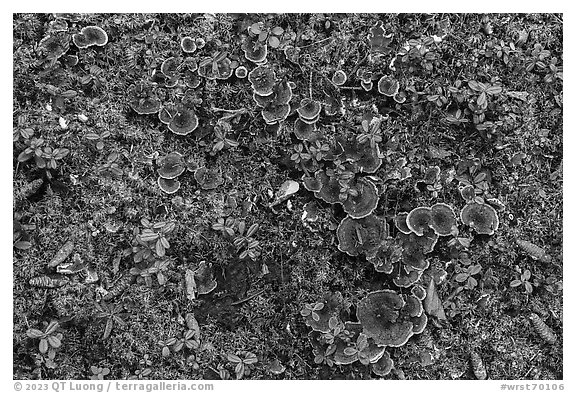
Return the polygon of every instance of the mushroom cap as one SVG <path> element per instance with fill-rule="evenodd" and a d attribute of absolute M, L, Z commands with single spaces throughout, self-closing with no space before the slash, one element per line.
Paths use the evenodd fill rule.
<path fill-rule="evenodd" d="M 472 185 L 467 185 L 461 188 L 460 189 L 460 193 L 462 197 L 466 202 L 470 202 L 474 200 L 475 196 L 476 196 L 474 186 Z"/>
<path fill-rule="evenodd" d="M 381 290 L 370 293 L 357 304 L 357 315 L 358 319 L 362 325 L 363 331 L 366 335 L 374 340 L 376 344 L 395 347 L 403 346 L 413 334 L 413 325 L 409 318 L 409 315 L 405 315 L 404 310 L 406 306 L 405 300 L 393 290 Z"/>
<path fill-rule="evenodd" d="M 370 257 L 374 256 L 388 235 L 388 226 L 385 220 L 379 218 L 373 215 L 368 216 L 360 219 L 354 219 L 348 216 L 342 220 L 337 229 L 337 235 L 339 242 L 338 249 L 343 252 L 351 256 L 356 256 L 360 254 L 364 254 Z"/>
<path fill-rule="evenodd" d="M 338 318 L 343 307 L 343 295 L 339 292 L 332 293 L 328 293 L 323 296 L 321 303 L 324 304 L 323 309 L 314 311 L 320 319 L 316 321 L 311 314 L 305 317 L 305 323 L 315 331 L 324 333 L 328 333 L 331 329 L 329 323 L 330 318 L 334 317 Z"/>
<path fill-rule="evenodd" d="M 318 122 L 320 115 L 319 113 L 315 118 L 309 119 L 307 119 L 300 117 L 299 118 L 301 121 L 307 124 L 311 124 L 309 125 L 316 124 Z"/>
<path fill-rule="evenodd" d="M 278 104 L 283 105 L 288 104 L 291 100 L 293 95 L 292 88 L 287 80 L 283 80 L 275 84 L 274 91 L 274 102 Z"/>
<path fill-rule="evenodd" d="M 49 23 L 49 25 L 48 32 L 52 33 L 59 32 L 64 32 L 68 30 L 68 24 L 66 20 L 61 18 L 57 18 Z"/>
<path fill-rule="evenodd" d="M 300 117 L 305 120 L 312 120 L 316 118 L 320 114 L 321 108 L 320 103 L 312 99 L 308 98 L 305 98 L 300 101 L 300 106 L 297 111 Z"/>
<path fill-rule="evenodd" d="M 419 236 L 413 232 L 408 235 L 400 234 L 397 236 L 402 243 L 404 248 L 407 249 L 417 250 L 423 254 L 427 254 L 432 252 L 436 244 L 439 237 L 431 228 L 426 228 L 423 232 L 423 236 Z"/>
<path fill-rule="evenodd" d="M 414 269 L 407 265 L 401 263 L 396 265 L 393 274 L 393 283 L 397 286 L 403 288 L 408 288 L 415 284 L 415 283 L 419 281 L 423 273 L 423 270 Z"/>
<path fill-rule="evenodd" d="M 158 161 L 160 166 L 157 171 L 160 176 L 165 179 L 174 179 L 181 175 L 185 171 L 185 167 L 183 158 L 181 154 L 177 152 L 171 152 Z"/>
<path fill-rule="evenodd" d="M 431 209 L 426 207 L 417 207 L 411 211 L 408 215 L 406 220 L 408 228 L 418 236 L 423 236 L 425 230 L 429 227 L 431 220 Z"/>
<path fill-rule="evenodd" d="M 358 219 L 368 216 L 376 209 L 379 201 L 379 197 L 376 186 L 370 181 L 364 178 L 359 178 L 356 182 L 355 186 L 358 192 L 357 196 L 349 195 L 347 199 L 343 203 L 344 210 L 351 218 Z"/>
<path fill-rule="evenodd" d="M 392 77 L 388 76 L 382 76 L 378 82 L 378 91 L 379 93 L 389 97 L 392 97 L 398 93 L 399 89 L 399 82 Z"/>
<path fill-rule="evenodd" d="M 72 23 L 76 23 L 82 20 L 83 15 L 80 13 L 53 13 L 52 15 L 56 18 L 63 19 Z"/>
<path fill-rule="evenodd" d="M 369 141 L 360 142 L 355 138 L 348 140 L 340 139 L 339 141 L 344 150 L 345 157 L 353 161 L 356 167 L 358 172 L 373 174 L 379 169 L 382 164 L 382 159 L 378 144 L 370 145 Z"/>
<path fill-rule="evenodd" d="M 471 227 L 479 234 L 493 235 L 499 226 L 499 221 L 496 210 L 491 206 L 487 204 L 469 203 L 461 210 L 460 215 L 461 221 L 465 224 Z"/>
<path fill-rule="evenodd" d="M 200 76 L 196 74 L 191 71 L 188 70 L 184 72 L 184 82 L 187 88 L 194 89 L 196 88 L 200 85 L 202 80 Z"/>
<path fill-rule="evenodd" d="M 176 113 L 172 118 L 168 126 L 169 130 L 178 135 L 187 135 L 194 131 L 199 125 L 198 118 L 194 111 L 190 109 L 183 108 Z"/>
<path fill-rule="evenodd" d="M 258 36 L 253 37 L 251 36 L 247 36 L 244 41 L 242 45 L 242 49 L 244 53 L 246 59 L 255 63 L 262 63 L 266 60 L 267 54 L 267 47 L 266 43 L 263 43 L 258 40 Z"/>
<path fill-rule="evenodd" d="M 457 227 L 456 215 L 453 209 L 449 205 L 442 203 L 437 203 L 431 207 L 431 220 L 429 225 L 434 231 L 434 232 L 440 236 L 447 236 L 452 234 L 456 234 L 458 230 Z"/>
<path fill-rule="evenodd" d="M 85 26 L 79 34 L 74 34 L 72 38 L 75 45 L 79 48 L 86 48 L 94 45 L 99 46 L 103 46 L 107 44 L 108 40 L 108 36 L 106 32 L 101 28 L 97 26 Z"/>
<path fill-rule="evenodd" d="M 39 49 L 46 59 L 51 60 L 55 60 L 59 58 L 65 54 L 69 49 L 69 35 L 65 33 L 55 33 L 47 36 L 42 39 L 39 43 Z"/>
<path fill-rule="evenodd" d="M 302 181 L 305 189 L 312 192 L 317 192 L 322 188 L 322 184 L 319 179 L 315 176 L 309 176 L 303 175 L 302 177 Z"/>
<path fill-rule="evenodd" d="M 361 87 L 366 91 L 371 91 L 373 87 L 373 83 L 370 79 L 370 81 L 366 81 L 362 80 L 360 83 Z"/>
<path fill-rule="evenodd" d="M 164 124 L 168 125 L 171 121 L 174 116 L 178 113 L 178 111 L 175 105 L 173 105 L 169 104 L 162 107 L 162 108 L 158 113 L 159 120 Z"/>
<path fill-rule="evenodd" d="M 248 79 L 250 82 L 255 93 L 261 96 L 267 96 L 273 94 L 275 85 L 276 77 L 275 73 L 271 67 L 259 66 L 254 69 L 248 74 Z"/>
<path fill-rule="evenodd" d="M 196 51 L 197 47 L 195 40 L 188 36 L 184 36 L 186 37 L 183 37 L 180 43 L 182 50 L 186 53 L 192 53 Z"/>
<path fill-rule="evenodd" d="M 309 124 L 304 122 L 299 118 L 297 118 L 294 123 L 294 135 L 300 140 L 306 141 L 312 138 L 316 132 L 316 128 L 315 124 Z"/>
<path fill-rule="evenodd" d="M 181 59 L 174 57 L 170 57 L 166 59 L 163 62 L 161 66 L 161 70 L 162 74 L 163 74 L 169 78 L 174 77 L 178 72 L 179 67 L 181 63 Z"/>
<path fill-rule="evenodd" d="M 399 91 L 398 93 L 393 96 L 394 101 L 400 104 L 406 102 L 407 97 L 407 93 L 403 91 Z"/>
<path fill-rule="evenodd" d="M 339 198 L 340 192 L 340 185 L 338 179 L 335 177 L 330 177 L 323 171 L 316 171 L 315 176 L 322 185 L 319 191 L 314 193 L 315 197 L 316 197 L 330 204 L 332 204 L 340 202 Z"/>
<path fill-rule="evenodd" d="M 290 112 L 291 108 L 289 104 L 279 104 L 275 105 L 269 105 L 264 109 L 262 111 L 262 115 L 264 119 L 267 124 L 274 124 L 278 122 L 283 121 L 286 119 Z"/>
<path fill-rule="evenodd" d="M 207 294 L 214 290 L 217 286 L 217 282 L 214 278 L 211 264 L 206 263 L 205 261 L 200 261 L 198 268 L 194 272 L 194 278 L 196 285 L 196 289 L 199 295 Z"/>
<path fill-rule="evenodd" d="M 154 114 L 159 112 L 161 108 L 161 102 L 154 97 L 150 97 L 146 98 L 139 99 L 137 98 L 130 100 L 129 104 L 134 111 L 141 115 L 150 114 Z"/>
<path fill-rule="evenodd" d="M 407 224 L 407 219 L 408 213 L 406 212 L 401 212 L 403 213 L 398 213 L 394 218 L 394 222 L 395 226 L 398 230 L 404 234 L 409 234 L 412 232 L 411 231 Z"/>
<path fill-rule="evenodd" d="M 347 80 L 347 78 L 346 73 L 342 70 L 338 70 L 333 74 L 332 79 L 332 83 L 337 86 L 341 86 L 345 84 Z"/>
<path fill-rule="evenodd" d="M 223 180 L 219 173 L 215 170 L 211 169 L 207 169 L 206 167 L 199 167 L 194 173 L 194 177 L 202 189 L 206 190 L 210 190 L 214 189 L 223 184 Z"/>
<path fill-rule="evenodd" d="M 373 372 L 380 377 L 384 377 L 388 375 L 394 367 L 394 361 L 390 357 L 389 352 L 384 351 L 383 355 L 377 362 L 373 363 L 371 367 Z"/>
<path fill-rule="evenodd" d="M 248 71 L 246 67 L 244 66 L 240 66 L 235 69 L 235 76 L 238 78 L 242 79 L 247 77 L 248 73 Z"/>
<path fill-rule="evenodd" d="M 175 179 L 166 179 L 162 177 L 159 176 L 157 181 L 159 186 L 161 190 L 168 194 L 172 194 L 178 191 L 181 185 L 179 181 Z"/>
<path fill-rule="evenodd" d="M 209 57 L 204 57 L 198 65 L 198 75 L 207 79 L 211 80 L 222 79 L 220 80 L 228 79 L 234 72 L 231 66 L 231 60 L 226 57 L 216 59 Z"/>
<path fill-rule="evenodd" d="M 368 37 L 370 44 L 370 49 L 371 53 L 380 54 L 386 54 L 391 52 L 389 45 L 392 40 L 392 34 L 385 35 L 385 31 L 382 24 L 382 21 L 378 21 L 369 31 Z"/>
<path fill-rule="evenodd" d="M 329 96 L 325 98 L 324 107 L 324 111 L 327 116 L 333 116 L 337 114 L 341 109 L 342 107 L 342 101 L 332 96 Z"/>
<path fill-rule="evenodd" d="M 441 170 L 438 166 L 433 166 L 428 168 L 427 168 L 424 175 L 424 182 L 428 184 L 434 184 L 439 178 Z"/>

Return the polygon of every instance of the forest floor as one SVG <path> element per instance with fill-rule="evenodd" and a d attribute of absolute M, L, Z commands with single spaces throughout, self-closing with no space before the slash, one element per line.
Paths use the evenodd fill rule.
<path fill-rule="evenodd" d="M 14 235 L 13 268 L 13 374 L 15 379 L 329 379 L 563 379 L 562 169 L 563 133 L 563 17 L 551 14 L 17 14 L 13 18 L 13 195 Z M 430 207 L 439 203 L 449 206 L 457 219 L 447 236 L 432 235 L 438 242 L 410 262 L 407 251 L 420 222 L 414 221 L 404 235 L 397 220 L 418 207 Z M 385 313 L 363 314 L 369 299 L 385 292 L 396 305 L 378 305 Z M 392 329 L 409 329 L 405 342 L 388 343 Z M 464 223 L 459 212 L 472 206 L 485 210 Z M 378 357 L 362 358 L 361 352 L 380 339 Z M 347 218 L 355 227 L 346 232 L 343 220 L 365 208 L 368 218 Z M 351 334 L 344 323 L 361 323 L 363 334 Z M 385 337 L 373 338 L 372 317 L 378 328 Z M 409 318 L 405 313 L 408 301 L 418 305 Z M 383 265 L 368 257 L 377 248 Z M 478 229 L 482 219 L 493 231 Z"/>

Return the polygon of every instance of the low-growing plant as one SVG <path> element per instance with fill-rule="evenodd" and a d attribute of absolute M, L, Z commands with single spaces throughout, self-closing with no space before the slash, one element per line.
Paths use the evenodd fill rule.
<path fill-rule="evenodd" d="M 246 374 L 246 376 L 250 375 L 250 366 L 258 362 L 258 360 L 255 354 L 251 352 L 247 351 L 241 351 L 234 354 L 231 353 L 227 355 L 227 360 L 234 366 L 234 370 L 236 375 L 236 379 L 242 379 Z"/>
<path fill-rule="evenodd" d="M 54 359 L 56 354 L 56 350 L 61 347 L 63 334 L 57 331 L 61 325 L 56 321 L 50 321 L 44 331 L 34 328 L 28 329 L 26 333 L 29 338 L 35 339 L 39 339 L 39 343 L 38 348 L 41 355 L 46 355 L 45 362 L 47 367 L 51 368 L 55 367 Z"/>

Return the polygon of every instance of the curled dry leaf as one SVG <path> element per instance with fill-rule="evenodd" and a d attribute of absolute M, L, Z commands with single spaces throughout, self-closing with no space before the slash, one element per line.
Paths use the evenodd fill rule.
<path fill-rule="evenodd" d="M 424 300 L 424 307 L 426 311 L 429 315 L 437 317 L 440 320 L 445 320 L 447 319 L 441 302 L 438 295 L 435 284 L 434 279 L 430 279 L 426 292 L 426 297 Z"/>

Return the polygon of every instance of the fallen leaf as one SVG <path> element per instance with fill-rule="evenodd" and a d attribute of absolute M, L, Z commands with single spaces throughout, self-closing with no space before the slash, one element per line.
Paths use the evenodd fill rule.
<path fill-rule="evenodd" d="M 196 298 L 196 285 L 193 271 L 189 269 L 187 269 L 185 275 L 186 294 L 189 301 L 190 300 L 195 300 Z"/>
<path fill-rule="evenodd" d="M 438 295 L 435 284 L 434 280 L 431 278 L 426 291 L 426 297 L 424 300 L 424 307 L 426 311 L 429 315 L 437 317 L 440 320 L 445 320 L 447 319 L 441 302 Z"/>

